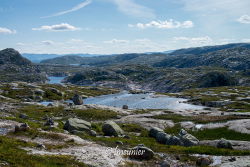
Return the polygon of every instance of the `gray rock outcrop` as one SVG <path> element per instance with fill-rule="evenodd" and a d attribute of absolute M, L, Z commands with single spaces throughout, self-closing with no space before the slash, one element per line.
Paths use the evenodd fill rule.
<path fill-rule="evenodd" d="M 86 131 L 84 132 L 89 132 L 91 128 L 91 124 L 89 122 L 79 119 L 75 118 L 71 118 L 67 120 L 64 126 L 64 129 L 72 133 L 77 132 L 77 131 L 79 132 Z"/>
<path fill-rule="evenodd" d="M 120 126 L 116 124 L 116 123 L 112 121 L 108 121 L 104 123 L 102 127 L 102 130 L 105 136 L 117 136 L 115 137 L 119 136 L 124 135 L 124 131 L 119 127 Z"/>

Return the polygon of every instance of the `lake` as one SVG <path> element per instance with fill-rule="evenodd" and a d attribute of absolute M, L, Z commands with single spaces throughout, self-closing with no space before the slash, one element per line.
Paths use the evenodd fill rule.
<path fill-rule="evenodd" d="M 162 109 L 181 110 L 200 110 L 204 108 L 203 106 L 199 106 L 185 103 L 186 99 L 170 97 L 166 96 L 157 96 L 152 93 L 142 94 L 131 94 L 126 91 L 123 91 L 123 92 L 115 94 L 106 95 L 95 97 L 84 99 L 84 104 L 95 104 L 109 106 L 122 108 L 123 105 L 128 105 L 130 109 Z M 61 81 L 66 77 L 49 77 L 50 81 L 48 82 L 51 84 L 61 84 Z M 40 104 L 47 105 L 54 102 L 45 101 Z M 70 100 L 66 100 L 66 102 L 73 102 Z"/>
<path fill-rule="evenodd" d="M 49 78 L 49 82 L 47 83 L 52 84 L 61 84 L 62 80 L 66 77 L 56 77 L 50 76 L 52 77 L 47 77 Z"/>
<path fill-rule="evenodd" d="M 199 106 L 185 103 L 182 103 L 187 99 L 169 97 L 167 96 L 156 96 L 152 93 L 146 94 L 131 94 L 125 91 L 120 93 L 116 94 L 105 95 L 101 96 L 84 99 L 84 104 L 96 104 L 110 106 L 122 108 L 123 105 L 128 105 L 130 109 L 162 109 L 181 110 L 199 110 L 204 108 L 203 106 Z"/>

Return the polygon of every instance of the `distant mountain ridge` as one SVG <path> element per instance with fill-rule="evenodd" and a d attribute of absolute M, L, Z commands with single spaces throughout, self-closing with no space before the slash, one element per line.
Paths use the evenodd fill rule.
<path fill-rule="evenodd" d="M 93 54 L 81 54 L 83 53 L 77 54 L 65 54 L 67 55 L 61 54 L 39 54 L 27 53 L 23 53 L 22 56 L 28 59 L 34 63 L 39 63 L 44 60 L 56 58 L 66 56 L 73 56 L 88 57 L 100 56 L 101 55 Z"/>
<path fill-rule="evenodd" d="M 232 44 L 200 47 L 183 49 L 181 49 L 166 53 L 140 53 L 122 54 L 106 56 L 89 57 L 69 56 L 58 57 L 53 59 L 44 60 L 40 63 L 51 64 L 61 64 L 65 65 L 74 64 L 78 64 L 94 66 L 100 66 L 123 65 L 130 65 L 135 64 L 148 65 L 156 67 L 166 67 L 185 68 L 203 66 L 214 66 L 233 69 L 238 70 L 249 69 L 250 59 L 250 43 L 235 43 L 237 44 Z"/>

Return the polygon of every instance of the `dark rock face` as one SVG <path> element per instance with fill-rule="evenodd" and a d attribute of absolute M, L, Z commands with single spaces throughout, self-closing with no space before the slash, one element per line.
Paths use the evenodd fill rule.
<path fill-rule="evenodd" d="M 123 104 L 122 109 L 128 109 L 128 105 L 124 105 Z"/>
<path fill-rule="evenodd" d="M 154 153 L 151 149 L 146 147 L 142 145 L 139 145 L 137 146 L 130 150 L 136 154 L 133 154 L 129 156 L 131 159 L 145 160 L 149 160 L 153 158 L 154 157 Z"/>
<path fill-rule="evenodd" d="M 227 86 L 234 86 L 238 84 L 238 81 L 233 77 L 226 73 L 218 72 L 214 71 L 216 72 L 211 72 L 206 74 L 201 77 L 200 82 L 200 87 L 210 87 Z"/>
<path fill-rule="evenodd" d="M 32 65 L 31 61 L 30 61 L 27 59 L 21 56 L 21 54 L 17 51 L 11 48 L 6 48 L 8 49 L 1 50 L 0 53 L 0 63 L 1 65 L 6 64 L 13 64 L 21 66 L 30 66 Z"/>
<path fill-rule="evenodd" d="M 224 148 L 229 149 L 233 149 L 232 144 L 231 142 L 227 140 L 222 138 L 222 139 L 219 140 L 217 144 L 217 148 Z"/>
<path fill-rule="evenodd" d="M 112 121 L 108 121 L 104 123 L 102 127 L 102 132 L 103 130 L 104 135 L 109 136 L 117 136 L 115 137 L 119 136 L 124 135 L 124 131 L 114 122 Z"/>
<path fill-rule="evenodd" d="M 170 139 L 165 143 L 168 145 L 183 145 L 183 143 L 180 138 L 175 136 L 171 136 Z"/>
<path fill-rule="evenodd" d="M 157 134 L 160 132 L 165 132 L 163 130 L 157 127 L 152 127 L 154 128 L 151 128 L 149 132 L 149 136 L 152 137 L 156 138 Z"/>
<path fill-rule="evenodd" d="M 72 100 L 73 100 L 74 104 L 77 105 L 82 105 L 83 104 L 83 100 L 81 96 L 77 94 L 75 94 Z"/>
<path fill-rule="evenodd" d="M 163 132 L 158 132 L 156 136 L 157 143 L 158 142 L 162 144 L 166 144 L 166 143 L 170 138 L 171 136 Z"/>

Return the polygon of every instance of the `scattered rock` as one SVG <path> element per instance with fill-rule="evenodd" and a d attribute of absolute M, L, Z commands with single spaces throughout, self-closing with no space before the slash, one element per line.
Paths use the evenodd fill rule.
<path fill-rule="evenodd" d="M 102 127 L 102 130 L 105 136 L 116 136 L 116 137 L 124 134 L 124 132 L 115 122 L 111 121 L 108 121 L 104 123 Z"/>
<path fill-rule="evenodd" d="M 217 148 L 224 148 L 229 149 L 233 149 L 232 144 L 231 142 L 227 140 L 222 138 L 222 139 L 219 140 L 217 144 Z"/>
<path fill-rule="evenodd" d="M 236 160 L 236 158 L 234 157 L 229 158 L 231 159 L 227 159 L 231 162 L 237 161 Z"/>
<path fill-rule="evenodd" d="M 156 136 L 156 140 L 160 143 L 162 144 L 166 144 L 166 143 L 170 138 L 171 136 L 166 133 L 162 132 L 158 132 Z"/>
<path fill-rule="evenodd" d="M 128 109 L 129 108 L 128 105 L 124 105 L 123 104 L 122 109 Z"/>
<path fill-rule="evenodd" d="M 46 106 L 51 107 L 55 106 L 52 104 L 54 103 L 50 103 Z"/>
<path fill-rule="evenodd" d="M 15 132 L 26 131 L 30 129 L 30 128 L 27 123 L 21 123 L 23 124 L 16 125 L 15 128 Z"/>
<path fill-rule="evenodd" d="M 96 131 L 92 130 L 90 130 L 89 133 L 90 136 L 96 137 L 97 135 Z"/>
<path fill-rule="evenodd" d="M 145 160 L 149 160 L 153 158 L 154 157 L 154 153 L 151 149 L 146 147 L 143 145 L 139 145 L 135 147 L 130 150 L 135 151 L 134 153 L 136 154 L 131 154 L 129 157 L 132 159 Z"/>
<path fill-rule="evenodd" d="M 123 145 L 123 142 L 121 141 L 116 141 L 115 143 L 118 145 Z"/>
<path fill-rule="evenodd" d="M 152 137 L 156 138 L 157 134 L 160 132 L 164 132 L 164 130 L 157 127 L 152 127 L 149 132 L 149 136 Z"/>
<path fill-rule="evenodd" d="M 89 132 L 91 127 L 91 124 L 89 122 L 79 119 L 75 118 L 71 118 L 67 120 L 64 126 L 64 129 L 67 130 L 72 133 L 75 131 L 85 131 Z"/>
<path fill-rule="evenodd" d="M 130 136 L 126 135 L 124 135 L 123 138 L 128 139 L 130 139 Z"/>
<path fill-rule="evenodd" d="M 72 100 L 73 100 L 74 104 L 77 105 L 82 105 L 83 104 L 83 100 L 81 96 L 77 94 L 75 94 Z"/>
<path fill-rule="evenodd" d="M 52 118 L 48 118 L 44 125 L 47 126 L 53 126 L 54 124 L 54 122 Z"/>
<path fill-rule="evenodd" d="M 42 149 L 46 149 L 46 146 L 42 144 L 38 144 L 37 147 L 37 148 Z"/>
<path fill-rule="evenodd" d="M 38 95 L 43 96 L 45 93 L 46 92 L 40 89 L 35 89 L 34 92 L 37 96 Z"/>
<path fill-rule="evenodd" d="M 205 167 L 203 166 L 208 166 L 213 163 L 212 159 L 208 157 L 201 157 L 197 159 L 196 164 L 198 166 Z"/>
<path fill-rule="evenodd" d="M 163 161 L 160 165 L 160 167 L 170 167 L 170 163 L 167 161 Z"/>
<path fill-rule="evenodd" d="M 19 116 L 19 118 L 24 119 L 28 119 L 29 118 L 26 114 L 22 114 L 22 112 Z"/>

